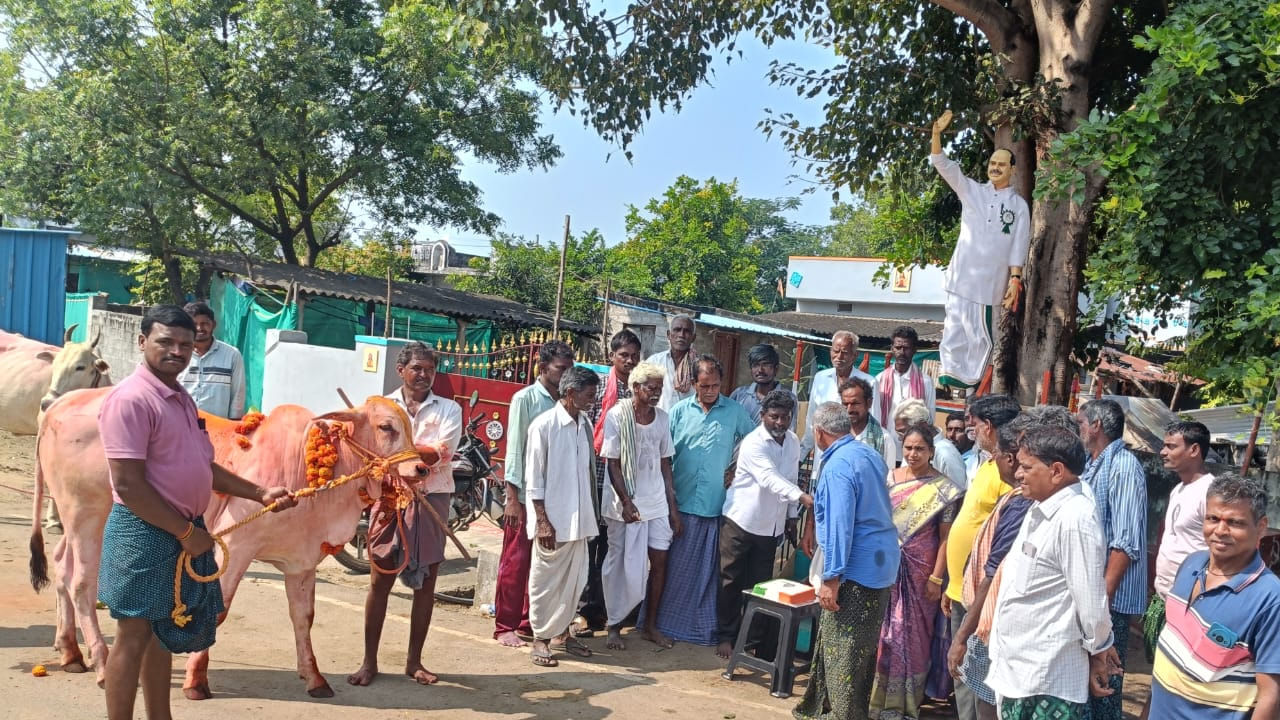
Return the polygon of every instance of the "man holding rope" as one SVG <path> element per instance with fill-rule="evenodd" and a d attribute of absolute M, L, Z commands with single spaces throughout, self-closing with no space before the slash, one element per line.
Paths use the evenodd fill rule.
<path fill-rule="evenodd" d="M 195 323 L 179 306 L 163 305 L 152 308 L 143 319 L 138 344 L 144 360 L 132 374 L 112 389 L 101 406 L 99 429 L 109 468 L 114 503 L 104 530 L 99 596 L 119 623 L 105 677 L 108 720 L 131 720 L 140 676 L 148 719 L 170 718 L 169 700 L 172 654 L 204 650 L 214 643 L 218 616 L 224 609 L 219 582 L 199 583 L 183 574 L 180 597 L 191 618 L 180 627 L 172 618 L 175 565 L 183 551 L 192 558 L 191 568 L 203 576 L 216 571 L 212 539 L 201 516 L 213 491 L 257 501 L 278 511 L 297 504 L 285 487 L 262 488 L 213 463 L 214 451 L 194 402 L 178 381 L 193 355 Z"/>
<path fill-rule="evenodd" d="M 445 526 L 454 485 L 450 463 L 462 435 L 462 410 L 454 400 L 432 393 L 437 367 L 436 352 L 421 342 L 408 342 L 399 352 L 396 367 L 403 386 L 387 395 L 406 411 L 413 427 L 413 444 L 431 468 L 421 487 L 426 500 L 416 495 L 403 510 L 398 507 L 396 495 L 380 497 L 370 510 L 368 546 L 372 568 L 365 609 L 364 658 L 361 667 L 346 679 L 351 685 L 370 685 L 378 674 L 377 656 L 390 592 L 397 576 L 414 591 L 405 673 L 421 685 L 435 684 L 439 678 L 424 667 L 421 657 L 432 616 L 439 563 L 444 560 Z"/>

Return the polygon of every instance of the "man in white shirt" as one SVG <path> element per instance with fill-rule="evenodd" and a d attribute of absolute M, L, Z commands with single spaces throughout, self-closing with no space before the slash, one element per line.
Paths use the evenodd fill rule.
<path fill-rule="evenodd" d="M 922 401 L 928 409 L 931 425 L 936 411 L 936 393 L 933 378 L 924 373 L 913 361 L 918 346 L 918 334 L 914 328 L 903 325 L 893 330 L 891 350 L 893 362 L 876 376 L 876 391 L 878 398 L 874 411 L 877 422 L 883 427 L 891 427 L 894 410 L 902 403 L 912 399 Z"/>
<path fill-rule="evenodd" d="M 986 682 L 1001 700 L 1001 718 L 1023 720 L 1048 717 L 1077 720 L 1088 717 L 1088 695 L 1103 696 L 1114 692 L 1108 685 L 1110 675 L 1120 670 L 1119 655 L 1115 652 L 1104 572 L 1106 545 L 1093 500 L 1085 494 L 1078 480 L 1087 460 L 1081 440 L 1072 431 L 1055 427 L 1037 427 L 1024 434 L 1017 456 L 1016 477 L 1021 480 L 1024 494 L 1034 501 L 994 582 L 987 601 L 995 600 L 993 624 L 989 640 L 990 666 Z"/>
<path fill-rule="evenodd" d="M 599 378 L 593 371 L 575 365 L 564 373 L 559 386 L 560 398 L 555 408 L 536 417 L 528 429 L 525 463 L 527 533 L 535 541 L 529 579 L 530 621 L 534 635 L 530 658 L 539 667 L 554 667 L 559 664 L 551 652 L 553 638 L 557 648 L 579 657 L 590 657 L 591 650 L 568 632 L 588 576 L 587 542 L 599 533 L 594 500 L 594 460 L 591 425 L 586 414 L 594 403 Z"/>
<path fill-rule="evenodd" d="M 668 414 L 676 403 L 693 395 L 693 385 L 696 379 L 695 362 L 697 358 L 692 349 L 696 334 L 696 326 L 692 317 L 686 314 L 680 314 L 672 317 L 668 326 L 667 337 L 670 349 L 651 355 L 646 361 L 658 366 L 666 374 L 662 395 L 658 407 Z"/>
<path fill-rule="evenodd" d="M 727 660 L 740 628 L 744 590 L 773 577 L 772 569 L 779 538 L 785 530 L 793 535 L 799 503 L 812 508 L 812 496 L 801 491 L 797 484 L 800 455 L 799 441 L 790 429 L 796 402 L 786 390 L 774 390 L 761 402 L 761 424 L 744 438 L 740 446 L 735 474 L 726 494 L 719 543 L 721 582 L 718 597 L 718 643 L 715 654 Z"/>
<path fill-rule="evenodd" d="M 403 386 L 386 395 L 404 409 L 412 423 L 414 445 L 431 468 L 420 489 L 404 510 L 397 508 L 395 496 L 383 496 L 371 507 L 367 541 L 371 561 L 385 572 L 372 571 L 365 609 L 364 659 L 361 667 L 346 679 L 353 685 L 369 685 L 378 675 L 377 657 L 389 594 L 397 577 L 414 592 L 405 673 L 420 684 L 434 684 L 439 679 L 422 665 L 421 656 L 432 617 L 439 563 L 444 559 L 445 527 L 454 488 L 451 461 L 462 435 L 462 410 L 456 402 L 432 392 L 437 366 L 435 351 L 421 342 L 410 342 L 399 351 L 396 367 Z M 401 568 L 398 574 L 389 570 Z"/>
<path fill-rule="evenodd" d="M 1165 468 L 1176 473 L 1181 482 L 1171 490 L 1165 514 L 1164 527 L 1155 564 L 1154 593 L 1145 615 L 1144 632 L 1149 659 L 1154 659 L 1155 643 L 1164 624 L 1165 600 L 1180 567 L 1188 555 L 1201 550 L 1207 550 L 1203 529 L 1208 490 L 1214 479 L 1205 466 L 1205 458 L 1210 448 L 1210 433 L 1206 426 L 1198 422 L 1180 422 L 1168 427 L 1160 454 Z"/>
<path fill-rule="evenodd" d="M 873 386 L 872 407 L 875 403 L 873 377 L 855 367 L 860 341 L 857 335 L 849 331 L 838 331 L 832 336 L 831 357 L 832 367 L 818 372 L 814 375 L 810 389 L 805 431 L 801 441 L 802 458 L 814 450 L 813 422 L 817 407 L 826 402 L 840 403 L 840 386 L 851 377 L 859 377 Z M 815 455 L 812 477 L 819 477 L 820 465 L 820 457 Z"/>
<path fill-rule="evenodd" d="M 990 315 L 992 306 L 1001 305 L 1010 312 L 1016 309 L 1022 290 L 1021 278 L 1030 240 L 1030 211 L 1025 200 L 1010 186 L 1016 159 L 1009 150 L 1001 148 L 992 153 L 988 162 L 989 183 L 981 183 L 964 176 L 958 164 L 942 153 L 941 133 L 950 123 L 952 114 L 948 109 L 933 124 L 930 162 L 957 195 L 962 204 L 961 227 L 958 240 L 945 274 L 945 315 L 943 335 L 940 345 L 941 384 L 958 387 L 975 387 L 981 380 L 992 348 Z"/>
<path fill-rule="evenodd" d="M 664 382 L 663 371 L 647 361 L 638 365 L 630 373 L 632 397 L 620 400 L 606 413 L 601 455 L 606 461 L 608 482 L 604 487 L 601 508 L 606 525 L 609 544 L 602 565 L 602 582 L 607 613 L 608 649 L 626 649 L 620 630 L 626 617 L 648 596 L 656 600 L 647 604 L 642 637 L 666 649 L 673 643 L 657 629 L 657 611 L 665 586 L 667 555 L 674 535 L 680 528 L 670 462 L 674 449 L 668 415 L 657 407 Z"/>
<path fill-rule="evenodd" d="M 214 311 L 205 302 L 194 302 L 186 305 L 183 310 L 194 320 L 196 327 L 194 350 L 191 361 L 178 379 L 201 411 L 230 419 L 240 419 L 245 411 L 246 383 L 243 359 L 240 353 L 235 347 L 215 339 L 214 334 L 217 324 Z"/>

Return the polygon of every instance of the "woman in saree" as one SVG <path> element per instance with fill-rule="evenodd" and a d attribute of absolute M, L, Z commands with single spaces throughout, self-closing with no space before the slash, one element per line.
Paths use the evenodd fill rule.
<path fill-rule="evenodd" d="M 869 717 L 884 720 L 914 719 L 919 717 L 931 664 L 931 650 L 935 620 L 938 614 L 945 570 L 947 536 L 963 491 L 945 475 L 932 466 L 935 430 L 925 422 L 908 428 L 903 438 L 903 466 L 890 471 L 887 481 L 901 552 L 898 580 L 891 590 L 890 602 L 880 636 Z"/>

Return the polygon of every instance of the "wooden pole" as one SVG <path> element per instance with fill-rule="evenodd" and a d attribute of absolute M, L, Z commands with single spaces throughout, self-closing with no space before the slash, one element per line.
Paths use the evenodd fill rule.
<path fill-rule="evenodd" d="M 384 323 L 384 338 L 391 337 L 392 277 L 392 269 L 388 265 L 386 277 L 386 303 Z"/>
<path fill-rule="evenodd" d="M 609 364 L 609 341 L 608 324 L 611 286 L 611 278 L 607 278 L 604 294 L 604 299 L 602 315 L 602 331 L 601 335 L 602 343 L 602 350 L 606 361 L 605 364 Z"/>
<path fill-rule="evenodd" d="M 553 335 L 558 335 L 560 321 L 562 309 L 564 282 L 567 254 L 567 244 L 569 240 L 570 228 L 570 217 L 567 213 L 565 217 L 564 231 L 560 259 L 554 318 L 552 331 Z"/>

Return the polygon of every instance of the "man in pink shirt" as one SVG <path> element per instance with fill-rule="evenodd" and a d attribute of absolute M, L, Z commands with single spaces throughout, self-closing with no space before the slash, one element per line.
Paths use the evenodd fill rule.
<path fill-rule="evenodd" d="M 119 623 L 105 677 L 108 720 L 131 720 L 140 674 L 148 719 L 168 718 L 172 653 L 190 653 L 213 645 L 218 615 L 224 610 L 219 582 L 197 583 L 184 574 L 181 595 L 192 619 L 181 628 L 169 617 L 173 606 L 173 580 L 180 551 L 190 554 L 195 571 L 205 576 L 216 569 L 210 536 L 201 517 L 213 491 L 261 502 L 264 506 L 278 501 L 277 510 L 296 504 L 285 487 L 262 488 L 213 463 L 214 452 L 193 401 L 177 380 L 193 354 L 195 328 L 192 319 L 179 306 L 165 305 L 153 307 L 143 319 L 138 343 L 144 362 L 106 396 L 99 415 L 99 429 L 109 468 L 114 504 L 104 530 L 99 596 Z"/>

